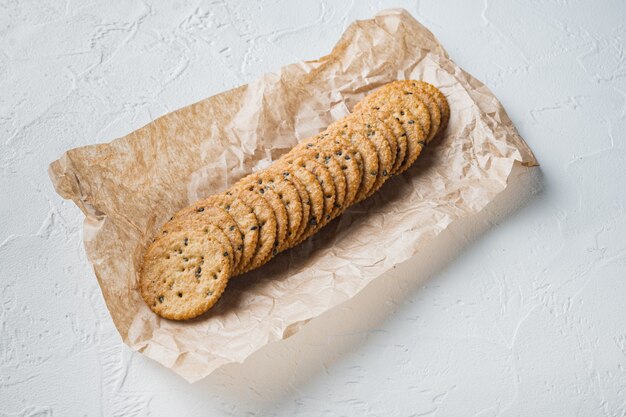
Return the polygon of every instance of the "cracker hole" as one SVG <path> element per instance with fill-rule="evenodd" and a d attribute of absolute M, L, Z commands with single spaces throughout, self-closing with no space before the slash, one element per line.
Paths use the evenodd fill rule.
<path fill-rule="evenodd" d="M 179 298 L 182 298 L 183 296 L 182 292 L 178 292 L 177 294 Z"/>

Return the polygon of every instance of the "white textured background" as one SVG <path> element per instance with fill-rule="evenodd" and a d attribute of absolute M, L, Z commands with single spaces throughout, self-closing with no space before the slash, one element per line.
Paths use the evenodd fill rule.
<path fill-rule="evenodd" d="M 483 1 L 293 1 L 105 1 L 0 0 L 0 416 L 271 416 L 275 415 L 334 416 L 626 416 L 626 4 L 623 0 Z M 71 147 L 106 141 L 130 132 L 162 114 L 250 80 L 282 65 L 327 54 L 348 23 L 391 6 L 404 6 L 438 36 L 454 60 L 494 90 L 543 166 L 512 181 L 516 184 L 476 219 L 445 233 L 427 252 L 373 284 L 355 299 L 314 321 L 289 340 L 263 348 L 241 365 L 228 365 L 194 386 L 124 346 L 110 320 L 81 244 L 82 214 L 70 203 L 58 198 L 46 174 L 47 164 Z"/>

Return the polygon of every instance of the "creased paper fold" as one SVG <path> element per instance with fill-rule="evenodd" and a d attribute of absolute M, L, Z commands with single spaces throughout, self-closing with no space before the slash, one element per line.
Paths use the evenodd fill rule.
<path fill-rule="evenodd" d="M 199 380 L 226 363 L 240 362 L 267 343 L 291 336 L 306 322 L 350 298 L 385 271 L 414 255 L 454 221 L 479 212 L 505 187 L 514 162 L 535 166 L 536 160 L 493 94 L 480 82 L 453 63 L 433 35 L 403 10 L 386 10 L 370 20 L 357 21 L 349 27 L 331 53 L 317 60 L 292 64 L 253 82 L 165 115 L 126 136 L 108 143 L 72 149 L 50 165 L 50 175 L 59 195 L 72 200 L 85 212 L 85 246 L 111 315 L 125 343 L 191 381 Z M 298 142 L 316 133 L 347 113 L 366 93 L 392 80 L 409 78 L 427 81 L 437 86 L 447 96 L 452 113 L 448 128 L 407 173 L 389 180 L 378 194 L 347 212 L 299 247 L 284 253 L 257 271 L 232 279 L 220 302 L 207 314 L 193 321 L 175 322 L 160 319 L 143 303 L 136 286 L 143 248 L 162 224 L 177 210 L 202 197 L 221 190 L 244 175 L 264 167 Z"/>

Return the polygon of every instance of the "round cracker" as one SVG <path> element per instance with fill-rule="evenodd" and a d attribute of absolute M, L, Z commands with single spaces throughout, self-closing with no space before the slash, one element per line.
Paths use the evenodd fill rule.
<path fill-rule="evenodd" d="M 397 172 L 404 161 L 405 160 L 408 148 L 408 138 L 406 130 L 400 122 L 398 118 L 396 118 L 392 112 L 383 110 L 378 107 L 373 108 L 363 107 L 358 110 L 354 110 L 366 114 L 371 114 L 385 125 L 386 125 L 391 132 L 391 141 L 395 140 L 397 144 L 396 147 L 394 162 L 391 169 L 391 173 L 393 176 Z"/>
<path fill-rule="evenodd" d="M 361 167 L 357 161 L 356 152 L 350 149 L 345 151 L 342 147 L 335 143 L 326 144 L 322 148 L 320 145 L 322 139 L 328 137 L 328 134 L 323 132 L 313 137 L 301 142 L 291 151 L 285 157 L 290 158 L 292 154 L 298 154 L 312 151 L 318 153 L 324 160 L 330 170 L 336 185 L 338 185 L 338 197 L 335 203 L 335 208 L 330 218 L 335 218 L 346 208 L 350 205 L 357 193 L 360 184 L 361 174 Z"/>
<path fill-rule="evenodd" d="M 447 100 L 441 91 L 433 85 L 426 82 L 420 81 L 412 81 L 415 83 L 420 85 L 424 90 L 428 92 L 438 105 L 440 111 L 441 117 L 440 125 L 436 134 L 444 130 L 448 123 L 450 116 L 450 110 L 449 105 Z"/>
<path fill-rule="evenodd" d="M 361 156 L 354 148 L 351 144 L 343 139 L 332 137 L 326 132 L 319 135 L 320 139 L 319 148 L 330 152 L 333 158 L 340 164 L 346 183 L 346 196 L 343 204 L 338 210 L 335 216 L 347 209 L 355 200 L 359 190 L 363 174 L 363 164 Z"/>
<path fill-rule="evenodd" d="M 394 161 L 389 143 L 385 138 L 384 134 L 386 127 L 369 112 L 366 113 L 356 112 L 347 117 L 347 123 L 360 132 L 373 144 L 378 156 L 379 165 L 375 183 L 366 196 L 367 197 L 371 195 L 380 188 L 385 181 L 389 178 Z"/>
<path fill-rule="evenodd" d="M 381 89 L 376 92 L 386 89 L 395 89 L 400 90 L 405 94 L 415 94 L 426 106 L 428 110 L 430 118 L 430 131 L 426 138 L 426 143 L 431 142 L 434 137 L 438 132 L 440 128 L 442 115 L 438 104 L 434 97 L 433 90 L 427 87 L 431 85 L 421 81 L 407 80 L 398 80 L 386 85 Z"/>
<path fill-rule="evenodd" d="M 356 203 L 362 201 L 373 187 L 378 175 L 379 163 L 375 147 L 367 138 L 365 134 L 360 130 L 354 127 L 349 123 L 337 123 L 326 129 L 331 135 L 335 134 L 337 138 L 343 138 L 349 141 L 355 149 L 361 156 L 363 160 L 363 173 L 360 187 L 356 197 Z"/>
<path fill-rule="evenodd" d="M 197 216 L 182 216 L 167 223 L 162 227 L 163 234 L 169 234 L 174 232 L 190 230 L 200 230 L 216 240 L 224 246 L 225 250 L 223 255 L 231 258 L 231 265 L 232 269 L 228 272 L 231 277 L 234 272 L 235 266 L 234 255 L 236 251 L 235 251 L 229 238 L 218 225 L 206 222 L 205 220 Z"/>
<path fill-rule="evenodd" d="M 230 190 L 237 190 L 246 189 L 256 193 L 265 199 L 268 204 L 273 211 L 276 219 L 277 231 L 274 247 L 271 254 L 276 255 L 278 252 L 282 242 L 285 242 L 289 226 L 289 220 L 287 210 L 282 200 L 273 188 L 259 186 L 258 180 L 262 182 L 257 174 L 251 174 L 237 182 Z"/>
<path fill-rule="evenodd" d="M 283 171 L 276 173 L 276 183 L 291 183 L 296 190 L 300 198 L 302 210 L 302 219 L 296 235 L 290 236 L 289 243 L 289 247 L 292 247 L 306 229 L 311 218 L 311 202 L 310 197 L 304 185 L 296 175 L 284 175 Z"/>
<path fill-rule="evenodd" d="M 141 295 L 147 304 L 156 314 L 167 319 L 182 320 L 194 318 L 206 312 L 216 303 L 226 287 L 232 266 L 230 257 L 224 256 L 225 248 L 220 242 L 201 230 L 190 229 L 174 231 L 165 235 L 161 235 L 146 249 L 139 282 Z"/>
<path fill-rule="evenodd" d="M 317 224 L 321 224 L 330 219 L 330 215 L 334 208 L 336 194 L 335 193 L 335 184 L 327 168 L 322 164 L 316 160 L 315 156 L 311 155 L 306 155 L 298 154 L 292 159 L 285 159 L 285 162 L 298 166 L 310 172 L 313 178 L 320 188 L 322 192 L 322 214 Z"/>
<path fill-rule="evenodd" d="M 287 248 L 297 240 L 298 232 L 304 219 L 304 214 L 302 201 L 297 189 L 293 183 L 289 181 L 284 181 L 281 175 L 277 175 L 268 171 L 264 171 L 259 174 L 256 185 L 258 192 L 264 193 L 265 189 L 270 188 L 277 193 L 285 210 L 286 209 L 288 221 L 288 226 L 286 236 L 284 241 L 278 242 L 277 253 Z"/>
<path fill-rule="evenodd" d="M 286 161 L 282 161 L 281 163 L 273 165 L 275 166 L 278 172 L 282 173 L 285 178 L 289 177 L 290 173 L 296 177 L 304 187 L 309 198 L 307 202 L 310 206 L 310 222 L 318 222 L 323 219 L 324 209 L 324 194 L 319 181 L 313 173 L 301 164 L 290 163 Z"/>
<path fill-rule="evenodd" d="M 343 203 L 345 196 L 345 178 L 337 161 L 327 152 L 321 150 L 307 149 L 303 149 L 292 155 L 287 156 L 284 160 L 291 161 L 302 158 L 304 163 L 303 167 L 307 169 L 316 176 L 324 192 L 324 220 L 329 221 L 338 207 Z"/>
<path fill-rule="evenodd" d="M 233 195 L 217 194 L 209 197 L 201 201 L 208 206 L 214 206 L 223 208 L 230 214 L 238 225 L 243 237 L 242 257 L 239 263 L 235 268 L 235 272 L 243 270 L 249 263 L 253 257 L 257 246 L 259 235 L 258 224 L 258 220 L 252 209 L 239 198 Z"/>
<path fill-rule="evenodd" d="M 367 123 L 374 127 L 375 130 L 379 132 L 388 144 L 391 154 L 392 163 L 391 161 L 392 168 L 396 161 L 398 153 L 398 141 L 397 137 L 387 123 L 380 119 L 378 112 L 372 109 L 362 109 L 359 113 L 365 118 L 367 119 Z M 398 136 L 403 133 L 402 128 L 398 121 L 393 118 L 392 119 L 397 125 L 399 132 Z M 392 175 L 392 170 L 390 170 L 388 175 Z"/>
<path fill-rule="evenodd" d="M 219 207 L 213 207 L 195 203 L 191 210 L 181 211 L 162 227 L 162 233 L 167 234 L 171 230 L 182 228 L 176 224 L 181 223 L 189 217 L 195 219 L 194 221 L 201 225 L 217 225 L 227 237 L 233 250 L 233 269 L 235 269 L 241 260 L 243 249 L 243 236 L 237 223 L 227 211 Z"/>
<path fill-rule="evenodd" d="M 259 237 L 256 250 L 248 265 L 236 271 L 235 275 L 241 274 L 258 267 L 262 265 L 269 260 L 276 242 L 277 230 L 277 221 L 273 210 L 266 200 L 259 194 L 245 188 L 231 192 L 251 207 L 259 222 Z"/>
<path fill-rule="evenodd" d="M 367 106 L 371 108 L 386 110 L 392 113 L 401 123 L 407 134 L 408 140 L 408 146 L 407 153 L 403 162 L 396 172 L 398 174 L 402 173 L 412 165 L 420 154 L 425 143 L 425 139 L 430 129 L 430 118 L 426 107 L 423 102 L 413 95 L 405 95 L 402 91 L 395 89 L 391 89 L 382 91 L 378 94 L 366 97 L 364 101 Z"/>

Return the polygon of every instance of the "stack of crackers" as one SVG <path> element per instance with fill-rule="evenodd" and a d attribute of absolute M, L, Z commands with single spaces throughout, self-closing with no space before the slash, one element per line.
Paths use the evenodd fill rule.
<path fill-rule="evenodd" d="M 390 83 L 370 94 L 355 106 L 353 113 L 335 122 L 318 135 L 300 143 L 265 170 L 245 177 L 221 194 L 213 195 L 176 213 L 147 248 L 140 276 L 140 287 L 143 298 L 154 312 L 167 319 L 182 320 L 197 317 L 212 307 L 222 294 L 230 278 L 261 266 L 277 254 L 302 242 L 339 215 L 350 206 L 363 200 L 378 190 L 389 177 L 403 173 L 413 164 L 423 149 L 447 124 L 450 114 L 447 100 L 436 87 L 422 81 L 404 80 Z"/>

